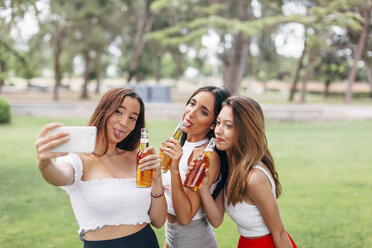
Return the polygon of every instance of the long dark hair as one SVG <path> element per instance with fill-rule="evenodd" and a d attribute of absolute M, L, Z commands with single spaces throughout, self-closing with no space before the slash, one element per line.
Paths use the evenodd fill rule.
<path fill-rule="evenodd" d="M 276 187 L 276 196 L 279 197 L 281 193 L 281 186 L 279 180 L 278 174 L 276 170 L 274 161 L 268 149 L 264 123 L 264 116 L 261 108 L 259 104 L 249 97 L 237 96 L 231 96 L 226 101 L 223 107 L 230 107 L 233 113 L 234 129 L 236 133 L 231 150 L 230 150 L 228 159 L 230 174 L 226 195 L 228 204 L 234 205 L 239 202 L 243 201 L 247 191 L 247 179 L 252 170 L 253 166 L 262 161 L 269 170 L 274 180 Z"/>
<path fill-rule="evenodd" d="M 112 88 L 105 93 L 102 97 L 90 119 L 88 126 L 97 126 L 97 133 L 96 146 L 102 148 L 97 150 L 99 152 L 95 151 L 94 155 L 99 156 L 103 156 L 107 152 L 108 148 L 108 143 L 107 130 L 106 128 L 109 117 L 115 112 L 122 102 L 124 98 L 128 96 L 134 98 L 139 101 L 140 107 L 140 111 L 136 123 L 135 127 L 127 137 L 115 146 L 121 149 L 131 151 L 137 148 L 140 142 L 141 128 L 144 127 L 145 119 L 145 110 L 143 102 L 140 96 L 136 92 L 131 89 L 125 88 Z"/>
<path fill-rule="evenodd" d="M 223 102 L 228 98 L 231 94 L 226 88 L 213 86 L 206 86 L 200 88 L 195 91 L 187 101 L 186 106 L 188 105 L 193 97 L 199 93 L 205 91 L 212 93 L 215 99 L 214 104 L 214 118 L 213 123 L 215 124 L 218 115 L 222 107 Z M 220 151 L 216 148 L 215 149 L 220 157 L 221 165 L 220 174 L 222 179 L 218 183 L 212 195 L 215 200 L 218 194 L 225 184 L 228 173 L 228 166 L 226 152 Z M 187 139 L 187 132 L 182 134 L 180 142 L 182 147 Z M 209 139 L 215 137 L 214 130 L 209 130 L 206 136 Z"/>

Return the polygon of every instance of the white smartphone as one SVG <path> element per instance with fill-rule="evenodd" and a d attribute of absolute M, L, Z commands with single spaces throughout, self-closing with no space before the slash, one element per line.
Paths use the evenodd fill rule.
<path fill-rule="evenodd" d="M 93 126 L 64 126 L 53 129 L 50 133 L 67 132 L 69 133 L 69 141 L 60 145 L 56 147 L 51 150 L 53 152 L 63 152 L 86 153 L 90 153 L 94 152 L 96 140 L 97 127 Z"/>

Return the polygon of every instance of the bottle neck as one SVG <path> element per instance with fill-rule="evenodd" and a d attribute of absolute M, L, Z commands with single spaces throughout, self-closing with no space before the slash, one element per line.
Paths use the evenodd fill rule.
<path fill-rule="evenodd" d="M 149 148 L 149 140 L 147 139 L 141 139 L 140 148 L 141 150 L 145 150 L 148 146 Z"/>

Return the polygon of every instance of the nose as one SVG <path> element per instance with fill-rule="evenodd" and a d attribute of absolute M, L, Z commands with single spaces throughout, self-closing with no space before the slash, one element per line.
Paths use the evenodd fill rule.
<path fill-rule="evenodd" d="M 215 134 L 222 134 L 223 130 L 221 125 L 216 125 L 214 130 Z"/>
<path fill-rule="evenodd" d="M 128 124 L 129 118 L 125 117 L 127 116 L 122 116 L 119 121 L 119 123 L 121 126 L 126 127 Z"/>
<path fill-rule="evenodd" d="M 190 109 L 187 114 L 188 116 L 193 117 L 196 115 L 197 108 L 193 107 L 195 108 Z"/>

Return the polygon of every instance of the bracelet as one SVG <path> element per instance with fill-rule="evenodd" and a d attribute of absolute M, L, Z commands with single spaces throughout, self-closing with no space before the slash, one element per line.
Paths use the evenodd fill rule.
<path fill-rule="evenodd" d="M 158 198 L 164 195 L 164 187 L 162 187 L 162 192 L 160 193 L 155 193 L 151 192 L 151 196 L 154 198 Z"/>

